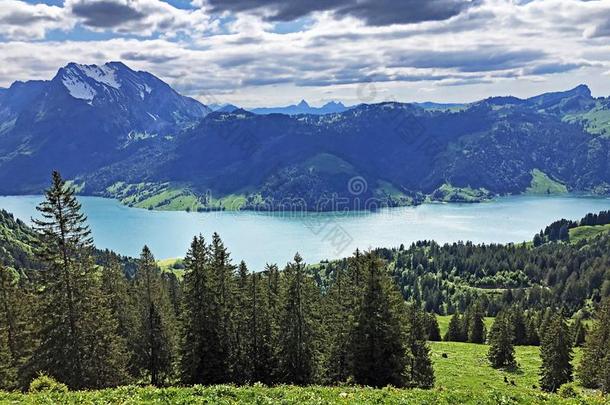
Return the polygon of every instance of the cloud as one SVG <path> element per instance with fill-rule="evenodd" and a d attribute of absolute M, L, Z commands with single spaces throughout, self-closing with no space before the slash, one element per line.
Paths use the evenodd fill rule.
<path fill-rule="evenodd" d="M 145 14 L 134 7 L 134 3 L 130 2 L 125 3 L 107 0 L 97 1 L 82 1 L 82 0 L 72 4 L 71 8 L 74 15 L 83 19 L 83 24 L 91 27 L 100 28 L 110 28 L 115 27 L 130 21 L 145 19 Z"/>
<path fill-rule="evenodd" d="M 339 17 L 354 17 L 366 22 L 366 24 L 376 26 L 416 23 L 427 21 L 437 21 L 446 20 L 459 14 L 478 2 L 470 0 L 331 0 L 322 1 L 300 0 L 206 0 L 212 12 L 219 13 L 228 11 L 233 12 L 251 12 L 261 14 L 269 21 L 292 21 L 308 15 L 314 12 L 327 11 L 332 13 Z"/>
<path fill-rule="evenodd" d="M 415 94 L 438 100 L 451 93 L 457 99 L 506 94 L 518 89 L 524 97 L 531 91 L 555 90 L 587 81 L 599 95 L 610 93 L 610 84 L 602 74 L 610 70 L 610 46 L 601 34 L 610 9 L 610 2 L 566 0 L 534 0 L 526 3 L 509 0 L 478 0 L 449 19 L 444 17 L 457 11 L 449 7 L 446 15 L 418 9 L 414 18 L 423 22 L 393 24 L 385 10 L 389 3 L 380 2 L 337 0 L 286 3 L 300 5 L 280 14 L 283 3 L 276 1 L 253 1 L 226 0 L 222 17 L 210 14 L 211 6 L 180 9 L 162 0 L 65 0 L 63 7 L 27 4 L 16 0 L 0 0 L 0 18 L 0 86 L 8 86 L 13 80 L 48 79 L 67 62 L 103 63 L 109 60 L 122 60 L 132 68 L 151 72 L 186 94 L 205 99 L 216 95 L 220 101 L 243 105 L 286 104 L 302 98 L 340 94 L 343 100 L 355 99 L 359 84 L 369 82 L 399 100 L 412 100 Z M 306 24 L 297 23 L 298 29 L 278 30 L 272 18 L 289 18 L 290 12 L 296 16 L 308 15 Z M 43 38 L 49 31 L 76 26 L 80 27 L 52 42 Z M 394 2 L 395 18 L 408 22 L 402 3 Z M 105 34 L 80 38 L 84 30 Z M 467 91 L 460 92 L 460 86 L 467 86 Z"/>
<path fill-rule="evenodd" d="M 143 37 L 148 37 L 157 34 L 168 37 L 173 37 L 180 34 L 187 35 L 199 35 L 213 28 L 208 15 L 202 10 L 180 9 L 160 0 L 66 0 L 64 7 L 83 25 L 93 30 L 100 31 L 107 31 Z"/>
<path fill-rule="evenodd" d="M 21 40 L 42 39 L 49 30 L 68 30 L 72 28 L 74 23 L 66 14 L 61 7 L 51 6 L 44 4 L 30 4 L 22 1 L 12 0 L 0 0 L 0 35 L 10 39 Z"/>

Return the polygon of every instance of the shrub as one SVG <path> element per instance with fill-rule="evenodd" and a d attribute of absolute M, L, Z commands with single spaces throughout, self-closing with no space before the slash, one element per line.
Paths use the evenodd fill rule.
<path fill-rule="evenodd" d="M 574 383 L 566 383 L 561 386 L 558 391 L 559 396 L 563 398 L 577 398 L 579 395 L 575 387 Z"/>
<path fill-rule="evenodd" d="M 57 381 L 53 378 L 46 375 L 42 374 L 38 376 L 38 377 L 31 381 L 29 388 L 29 393 L 47 392 L 60 393 L 64 393 L 68 392 L 68 387 L 64 384 Z"/>

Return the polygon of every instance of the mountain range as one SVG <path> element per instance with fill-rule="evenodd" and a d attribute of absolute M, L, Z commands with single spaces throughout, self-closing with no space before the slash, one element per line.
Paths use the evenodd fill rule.
<path fill-rule="evenodd" d="M 281 107 L 267 107 L 250 109 L 249 111 L 253 113 L 262 115 L 269 114 L 280 114 L 293 115 L 304 114 L 321 115 L 333 113 L 342 113 L 349 109 L 340 102 L 331 101 L 320 107 L 311 107 L 305 100 L 301 100 L 298 104 Z"/>
<path fill-rule="evenodd" d="M 134 71 L 118 61 L 102 65 L 67 64 L 49 81 L 15 82 L 10 88 L 0 90 L 0 194 L 40 193 L 46 185 L 51 170 L 57 169 L 74 183 L 81 194 L 114 197 L 130 205 L 152 209 L 212 210 L 217 209 L 305 209 L 309 210 L 354 209 L 414 204 L 427 200 L 476 202 L 497 195 L 522 193 L 581 192 L 610 194 L 610 98 L 594 98 L 584 84 L 568 91 L 545 94 L 531 98 L 495 97 L 468 104 L 417 104 L 390 102 L 346 107 L 339 103 L 328 106 L 337 112 L 314 112 L 305 102 L 276 111 L 249 111 L 233 106 L 207 106 L 181 95 L 152 74 Z"/>

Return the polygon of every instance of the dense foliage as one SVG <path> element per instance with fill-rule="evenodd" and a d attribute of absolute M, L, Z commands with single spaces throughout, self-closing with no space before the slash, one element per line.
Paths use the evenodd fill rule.
<path fill-rule="evenodd" d="M 548 307 L 564 307 L 571 313 L 588 308 L 590 303 L 597 303 L 604 297 L 610 296 L 610 234 L 606 233 L 596 238 L 572 243 L 550 243 L 534 248 L 526 244 L 475 244 L 468 241 L 441 245 L 433 241 L 416 242 L 407 248 L 378 249 L 374 252 L 387 262 L 387 268 L 402 292 L 404 298 L 427 311 L 442 314 L 464 313 L 469 306 L 478 301 L 488 316 L 494 316 L 502 309 L 517 305 L 525 309 L 543 310 Z M 347 262 L 340 260 L 321 264 L 312 270 L 321 285 L 327 284 L 336 270 L 345 267 Z"/>

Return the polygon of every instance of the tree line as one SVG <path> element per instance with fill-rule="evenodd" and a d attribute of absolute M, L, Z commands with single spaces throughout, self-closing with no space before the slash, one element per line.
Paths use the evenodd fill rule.
<path fill-rule="evenodd" d="M 479 300 L 487 316 L 494 316 L 502 310 L 517 306 L 527 310 L 541 311 L 551 307 L 563 307 L 571 314 L 581 311 L 586 318 L 591 315 L 588 303 L 598 303 L 604 298 L 610 296 L 610 234 L 606 233 L 594 238 L 573 243 L 548 243 L 536 248 L 526 244 L 475 244 L 471 242 L 458 242 L 441 245 L 433 241 L 416 242 L 407 247 L 377 249 L 372 251 L 387 263 L 387 268 L 405 299 L 426 311 L 442 315 L 465 312 L 468 307 Z M 324 286 L 330 284 L 334 273 L 348 264 L 344 259 L 322 263 L 313 270 L 317 282 Z"/>
<path fill-rule="evenodd" d="M 58 173 L 53 173 L 52 184 L 38 208 L 39 218 L 35 220 L 37 235 L 35 253 L 41 267 L 34 272 L 18 273 L 5 266 L 0 267 L 0 389 L 23 389 L 40 373 L 48 375 L 74 389 L 111 387 L 132 383 L 148 383 L 156 385 L 181 384 L 251 383 L 326 384 L 349 382 L 372 386 L 433 387 L 434 379 L 425 326 L 430 319 L 423 311 L 405 302 L 382 262 L 375 254 L 356 252 L 345 269 L 337 273 L 331 287 L 320 289 L 299 255 L 282 270 L 271 264 L 259 273 L 250 272 L 243 262 L 235 266 L 218 233 L 208 242 L 201 236 L 194 237 L 185 258 L 183 280 L 160 270 L 150 249 L 144 246 L 132 277 L 127 277 L 117 256 L 110 253 L 100 256 L 95 253 L 90 231 L 72 190 Z"/>

